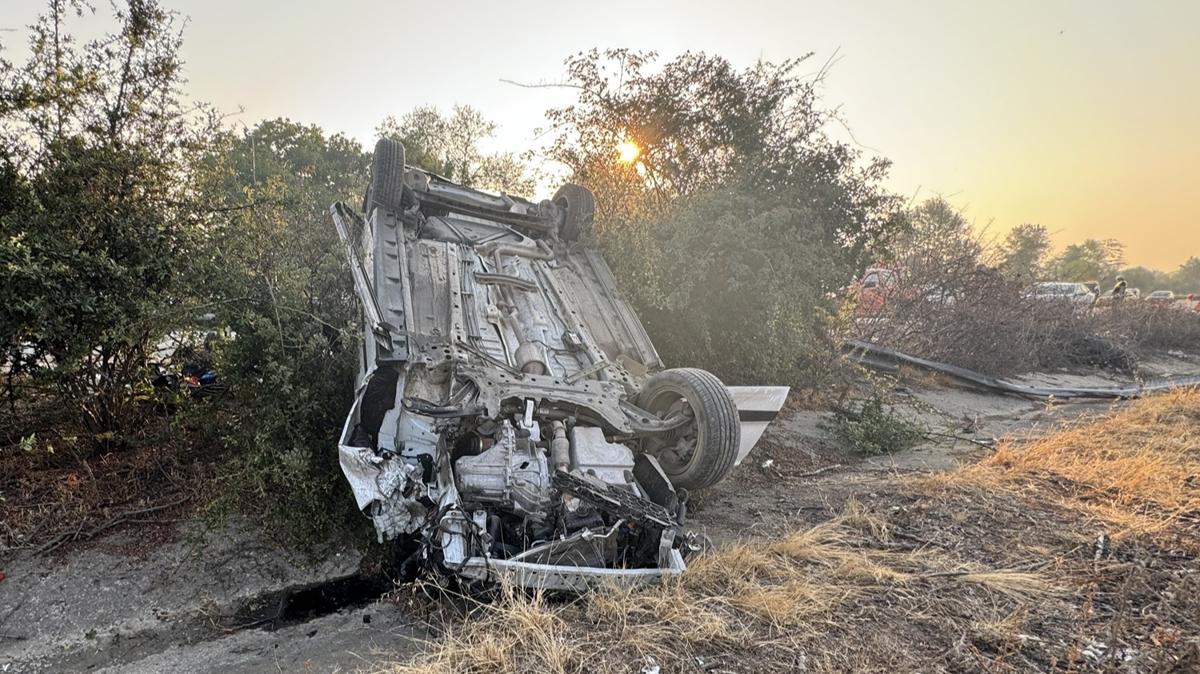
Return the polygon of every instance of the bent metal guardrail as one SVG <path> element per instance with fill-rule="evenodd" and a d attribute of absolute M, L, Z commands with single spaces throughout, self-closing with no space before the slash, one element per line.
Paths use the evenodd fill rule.
<path fill-rule="evenodd" d="M 901 364 L 919 367 L 942 373 L 967 383 L 991 390 L 1027 397 L 1043 399 L 1050 398 L 1132 399 L 1146 394 L 1181 388 L 1190 388 L 1200 386 L 1200 375 L 1186 375 L 1106 387 L 1041 387 L 1018 384 L 963 368 L 918 357 L 860 340 L 847 340 L 844 344 L 850 358 L 865 365 L 878 369 L 894 370 Z"/>

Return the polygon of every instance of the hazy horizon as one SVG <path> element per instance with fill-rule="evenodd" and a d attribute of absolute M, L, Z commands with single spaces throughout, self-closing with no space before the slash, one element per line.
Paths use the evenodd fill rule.
<path fill-rule="evenodd" d="M 583 4 L 576 6 L 537 0 L 504 11 L 477 0 L 413 9 L 346 0 L 331 7 L 308 2 L 288 3 L 162 0 L 189 18 L 183 42 L 189 96 L 229 111 L 245 109 L 231 121 L 249 126 L 264 118 L 285 117 L 349 135 L 369 147 L 378 122 L 428 103 L 447 110 L 457 102 L 476 107 L 499 126 L 492 148 L 519 152 L 536 144 L 545 109 L 570 101 L 571 90 L 520 88 L 500 81 L 560 81 L 566 56 L 595 46 L 657 50 L 664 60 L 690 49 L 719 54 L 744 67 L 761 58 L 775 62 L 813 52 L 812 70 L 833 57 L 823 96 L 825 106 L 838 108 L 866 153 L 893 160 L 889 188 L 918 199 L 941 194 L 994 237 L 1023 222 L 1041 223 L 1051 231 L 1057 248 L 1089 238 L 1117 238 L 1126 245 L 1126 264 L 1170 271 L 1200 251 L 1200 204 L 1193 195 L 1200 151 L 1200 51 L 1200 2 L 1161 2 L 1145 8 L 1122 3 L 1017 2 L 994 6 L 943 1 L 901 5 L 879 1 L 835 5 L 783 2 L 748 4 L 689 2 Z M 28 26 L 45 5 L 40 0 L 9 0 L 0 11 L 0 36 L 9 59 L 23 60 Z M 96 17 L 76 21 L 85 35 L 111 24 L 103 3 Z"/>

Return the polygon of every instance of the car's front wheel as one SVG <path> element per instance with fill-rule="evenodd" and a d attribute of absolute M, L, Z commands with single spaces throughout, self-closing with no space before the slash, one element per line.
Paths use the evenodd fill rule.
<path fill-rule="evenodd" d="M 588 188 L 575 184 L 566 184 L 558 189 L 552 200 L 560 210 L 562 219 L 559 228 L 558 235 L 561 240 L 568 242 L 577 241 L 589 232 L 593 224 L 595 209 L 594 195 Z"/>
<path fill-rule="evenodd" d="M 403 180 L 405 169 L 405 148 L 399 141 L 388 138 L 381 138 L 376 144 L 371 167 L 371 183 L 364 202 L 364 214 L 369 216 L 372 206 L 377 205 L 385 209 L 398 213 L 402 210 Z"/>
<path fill-rule="evenodd" d="M 691 368 L 677 368 L 656 373 L 647 380 L 638 397 L 638 406 L 666 420 L 682 415 L 691 418 L 688 422 L 671 431 L 651 436 L 644 440 L 643 450 L 656 458 L 675 487 L 691 490 L 711 487 L 729 474 L 736 460 L 740 442 L 740 426 L 737 408 L 730 392 L 716 376 L 704 370 Z"/>

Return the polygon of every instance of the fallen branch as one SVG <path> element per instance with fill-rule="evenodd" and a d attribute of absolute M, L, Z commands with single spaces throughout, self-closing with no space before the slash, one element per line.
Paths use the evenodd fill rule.
<path fill-rule="evenodd" d="M 55 549 L 68 541 L 87 540 L 104 531 L 125 522 L 130 518 L 171 508 L 183 504 L 191 498 L 190 494 L 178 500 L 173 502 L 125 512 L 110 519 L 98 526 L 85 533 L 82 532 L 82 525 L 72 534 L 63 533 L 45 544 L 37 550 L 37 554 L 45 554 Z"/>
<path fill-rule="evenodd" d="M 833 465 L 826 466 L 813 471 L 808 472 L 795 475 L 792 477 L 801 478 L 812 477 L 834 469 L 842 467 L 842 464 L 831 464 Z"/>
<path fill-rule="evenodd" d="M 987 441 L 982 441 L 954 434 L 943 433 L 932 431 L 926 431 L 926 437 L 939 437 L 965 441 L 987 449 L 995 449 L 996 439 L 991 439 Z"/>

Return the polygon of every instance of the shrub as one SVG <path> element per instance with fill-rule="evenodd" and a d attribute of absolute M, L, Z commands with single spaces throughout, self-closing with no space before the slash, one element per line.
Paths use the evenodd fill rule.
<path fill-rule="evenodd" d="M 354 328 L 359 314 L 342 248 L 328 214 L 329 205 L 338 200 L 352 201 L 361 194 L 370 160 L 353 140 L 285 120 L 265 121 L 241 135 L 225 137 L 206 162 L 206 189 L 210 199 L 222 205 L 222 218 L 214 222 L 206 244 L 214 261 L 200 283 L 208 294 L 205 304 L 237 338 L 217 345 L 214 362 L 219 374 L 230 386 L 232 396 L 206 412 L 210 437 L 227 449 L 223 470 L 224 495 L 217 506 L 239 505 L 296 539 L 319 540 L 333 529 L 359 521 L 339 472 L 336 445 L 345 414 L 351 405 L 358 342 Z"/>
<path fill-rule="evenodd" d="M 18 395 L 15 378 L 29 375 L 56 397 L 92 435 L 106 435 L 138 427 L 137 384 L 156 339 L 175 326 L 178 316 L 169 308 L 189 292 L 184 285 L 194 238 L 207 211 L 196 197 L 193 161 L 214 133 L 212 118 L 180 101 L 181 67 L 176 17 L 150 0 L 140 0 L 115 11 L 120 30 L 80 47 L 64 26 L 73 3 L 54 3 L 32 28 L 29 59 L 19 68 L 0 61 L 0 194 L 0 371 L 6 371 L 9 396 Z"/>
<path fill-rule="evenodd" d="M 837 338 L 842 324 L 835 307 L 823 294 L 844 275 L 844 268 L 829 254 L 830 246 L 811 211 L 793 192 L 773 195 L 731 187 L 696 196 L 661 217 L 610 230 L 602 240 L 610 260 L 621 277 L 623 293 L 633 302 L 666 363 L 703 365 L 729 383 L 792 383 L 815 389 L 829 380 L 837 366 Z"/>
<path fill-rule="evenodd" d="M 1083 366 L 1131 373 L 1136 370 L 1139 354 L 1147 351 L 1191 347 L 1200 342 L 1200 314 L 1134 300 L 1094 307 L 1065 301 L 1053 302 L 1032 297 L 1027 288 L 1028 274 L 1014 274 L 1011 240 L 998 251 L 985 245 L 963 217 L 938 198 L 921 205 L 907 216 L 911 226 L 895 241 L 893 263 L 900 281 L 885 290 L 888 294 L 879 314 L 858 317 L 852 332 L 856 338 L 883 344 L 904 352 L 998 376 L 1043 369 Z M 996 252 L 1002 261 L 998 268 L 991 263 Z"/>
<path fill-rule="evenodd" d="M 886 408 L 880 395 L 874 394 L 861 403 L 858 410 L 843 408 L 836 411 L 832 430 L 835 437 L 843 444 L 868 456 L 874 456 L 904 451 L 913 447 L 925 439 L 928 431 L 921 423 L 903 417 L 890 408 Z"/>
<path fill-rule="evenodd" d="M 1089 307 L 1030 298 L 1015 284 L 982 266 L 975 271 L 944 285 L 953 301 L 947 302 L 923 296 L 895 299 L 877 320 L 858 322 L 855 333 L 858 338 L 879 342 L 912 354 L 998 376 L 1044 369 L 1087 367 L 1134 374 L 1142 354 L 1171 349 L 1194 349 L 1200 342 L 1200 314 L 1173 307 L 1130 301 L 1115 305 Z"/>

